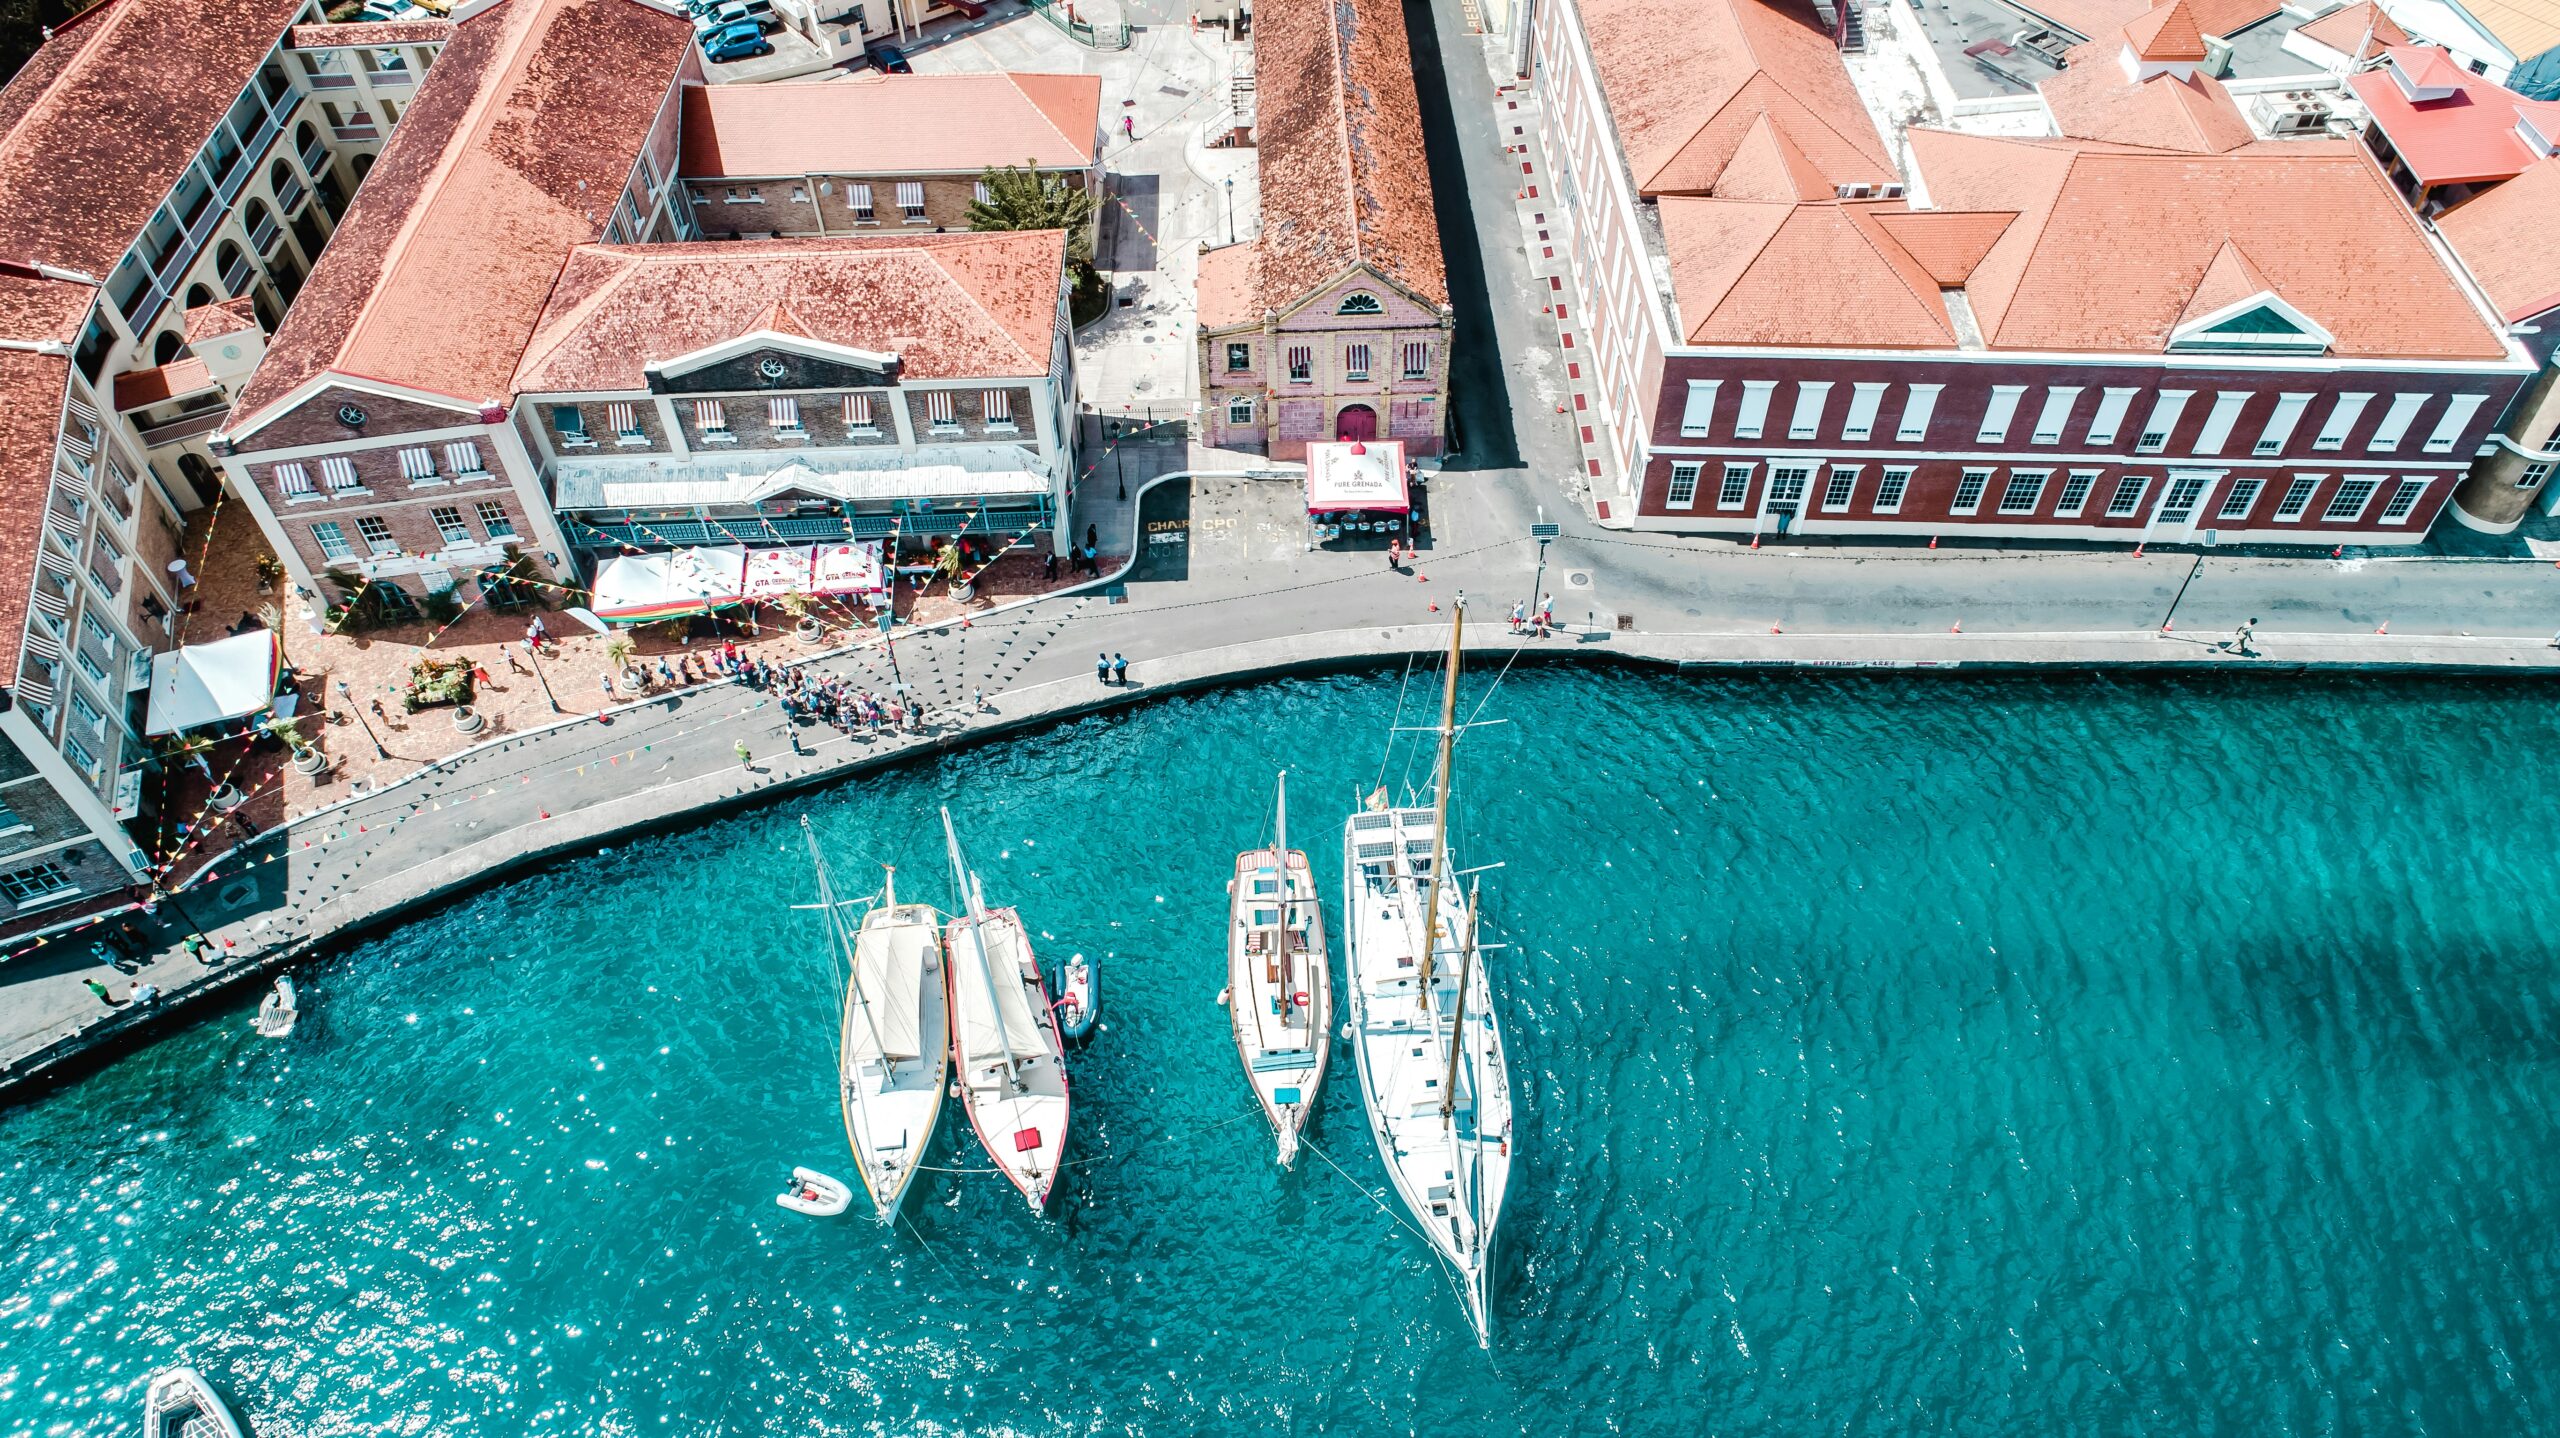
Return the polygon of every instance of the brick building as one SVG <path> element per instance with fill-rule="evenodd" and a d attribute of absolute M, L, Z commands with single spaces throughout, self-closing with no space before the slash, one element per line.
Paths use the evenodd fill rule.
<path fill-rule="evenodd" d="M 1614 473 L 1595 462 L 1601 517 L 1641 527 L 1729 533 L 1970 534 L 2125 542 L 2412 543 L 2423 535 L 2534 363 L 2470 290 L 2361 145 L 2333 140 L 2262 141 L 2202 65 L 2207 49 L 2183 2 L 2160 7 L 2081 50 L 2043 92 L 2057 135 L 2027 138 L 1911 130 L 1908 177 L 1895 168 L 1813 10 L 1784 0 L 1561 0 L 1538 11 L 1536 86 L 1546 117 L 1552 228 L 1573 253 L 1576 290 L 1561 297 Z"/>
<path fill-rule="evenodd" d="M 2481 448 L 2470 475 L 2456 495 L 2453 516 L 2470 527 L 2493 532 L 2512 531 L 2538 499 L 2549 510 L 2560 489 L 2549 482 L 2560 465 L 2560 246 L 2551 242 L 2551 227 L 2560 210 L 2560 157 L 2542 158 L 2522 173 L 2437 218 L 2436 227 L 2489 298 L 2512 333 L 2542 367 L 2510 404 Z"/>
<path fill-rule="evenodd" d="M 347 236 L 316 270 L 216 437 L 228 479 L 300 586 L 333 599 L 366 588 L 396 611 L 514 553 L 537 558 L 545 574 L 565 573 L 569 547 L 548 503 L 540 437 L 513 402 L 512 376 L 569 251 L 577 245 L 691 238 L 691 216 L 675 178 L 681 86 L 699 67 L 688 22 L 632 0 L 508 0 L 460 22 L 344 221 Z"/>
<path fill-rule="evenodd" d="M 1346 0 L 1338 5 L 1279 5 L 1257 12 L 1253 40 L 1258 92 L 1256 134 L 1262 230 L 1253 240 L 1203 251 L 1198 271 L 1199 379 L 1206 442 L 1297 460 L 1311 440 L 1394 438 L 1416 456 L 1440 453 L 1446 424 L 1448 341 L 1452 321 L 1402 10 L 1388 0 Z"/>
<path fill-rule="evenodd" d="M 868 73 L 822 84 L 688 86 L 684 94 L 682 173 L 699 232 L 714 237 L 834 235 L 969 228 L 968 209 L 988 168 L 1024 165 L 1099 196 L 1101 179 L 1100 76 L 1019 73 L 903 75 Z"/>
<path fill-rule="evenodd" d="M 1072 353 L 1062 231 L 976 234 L 865 234 L 820 240 L 584 247 L 573 253 L 514 380 L 519 415 L 531 415 L 569 541 L 601 557 L 628 549 L 811 542 L 960 533 L 1001 540 L 1056 529 L 1071 468 Z"/>
<path fill-rule="evenodd" d="M 292 52 L 291 35 L 322 17 L 310 0 L 207 0 L 182 6 L 107 0 L 63 21 L 0 94 L 0 460 L 0 812 L 0 936 L 56 924 L 148 875 L 149 859 L 125 825 L 153 823 L 159 761 L 143 738 L 153 657 L 177 642 L 179 583 L 169 571 L 187 513 L 211 501 L 218 485 L 201 440 L 220 420 L 224 384 L 238 382 L 333 231 L 356 175 Z"/>

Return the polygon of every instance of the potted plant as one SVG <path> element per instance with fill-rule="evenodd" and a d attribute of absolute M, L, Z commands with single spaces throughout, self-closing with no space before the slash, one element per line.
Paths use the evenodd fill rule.
<path fill-rule="evenodd" d="M 280 717 L 269 720 L 265 726 L 267 730 L 281 738 L 292 751 L 292 767 L 296 772 L 309 776 L 317 776 L 329 767 L 328 757 L 301 734 L 296 720 Z"/>
<path fill-rule="evenodd" d="M 636 695 L 642 691 L 645 681 L 642 673 L 635 661 L 637 653 L 636 645 L 627 634 L 617 634 L 605 647 L 605 657 L 618 673 L 618 687 L 622 693 Z"/>
<path fill-rule="evenodd" d="M 216 811 L 228 814 L 247 802 L 248 796 L 226 779 L 214 789 L 209 797 L 209 802 Z"/>
<path fill-rule="evenodd" d="M 795 636 L 802 644 L 814 646 L 823 641 L 825 630 L 823 623 L 811 614 L 812 603 L 811 596 L 795 592 L 782 595 L 777 602 L 778 606 L 795 620 Z"/>
<path fill-rule="evenodd" d="M 455 707 L 453 715 L 453 726 L 458 733 L 465 735 L 477 734 L 485 727 L 485 718 L 471 705 L 467 703 Z"/>
<path fill-rule="evenodd" d="M 277 589 L 286 575 L 285 568 L 275 554 L 262 552 L 255 559 L 255 573 L 259 592 L 269 592 Z"/>

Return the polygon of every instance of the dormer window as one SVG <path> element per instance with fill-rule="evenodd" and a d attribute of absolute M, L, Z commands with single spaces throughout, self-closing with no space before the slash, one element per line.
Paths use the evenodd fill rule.
<path fill-rule="evenodd" d="M 2271 293 L 2264 292 L 2173 329 L 2168 347 L 2171 352 L 2209 351 L 2314 354 L 2326 353 L 2332 342 L 2332 335 L 2302 312 Z"/>

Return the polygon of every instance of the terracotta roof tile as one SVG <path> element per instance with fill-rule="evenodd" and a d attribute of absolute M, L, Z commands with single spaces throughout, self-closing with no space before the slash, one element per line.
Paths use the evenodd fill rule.
<path fill-rule="evenodd" d="M 1221 329 L 1245 323 L 1258 323 L 1265 313 L 1261 298 L 1259 242 L 1249 241 L 1202 252 L 1199 257 L 1196 284 L 1196 320 L 1203 329 Z"/>
<path fill-rule="evenodd" d="M 18 348 L 0 349 L 0 684 L 14 684 L 54 463 L 57 430 L 64 408 L 71 374 L 68 355 L 98 292 L 86 284 L 42 278 L 16 264 L 0 264 L 0 339 L 55 347 L 54 353 Z"/>
<path fill-rule="evenodd" d="M 2137 83 L 2129 80 L 2108 46 L 2093 43 L 2064 73 L 2045 81 L 2039 89 L 2059 131 L 2065 136 L 2168 150 L 2220 153 L 2253 143 L 2256 137 L 2235 101 L 2219 82 L 2197 70 L 2187 77 L 2162 72 Z"/>
<path fill-rule="evenodd" d="M 289 48 L 297 50 L 321 50 L 339 48 L 364 48 L 427 43 L 440 44 L 451 37 L 454 22 L 443 19 L 415 20 L 293 26 L 288 35 Z"/>
<path fill-rule="evenodd" d="M 45 278 L 26 266 L 0 263 L 0 340 L 68 345 L 75 343 L 98 290 L 78 282 Z"/>
<path fill-rule="evenodd" d="M 1962 286 L 2017 216 L 2007 212 L 1902 211 L 1877 211 L 1873 220 L 1919 264 L 1935 283 L 1942 287 Z"/>
<path fill-rule="evenodd" d="M 1744 138 L 1711 186 L 1711 192 L 1719 197 L 1800 202 L 1834 198 L 1837 188 L 1766 113 L 1755 118 Z"/>
<path fill-rule="evenodd" d="M 2426 186 L 2510 179 L 2540 157 L 2516 134 L 2519 96 L 2452 63 L 2443 50 L 2428 46 L 2392 46 L 2383 51 L 2388 65 L 2349 76 L 2347 81 L 2410 171 Z M 2412 102 L 2390 70 L 2395 66 L 2424 87 L 2453 89 L 2448 98 Z"/>
<path fill-rule="evenodd" d="M 1879 185 L 1898 179 L 1888 152 L 1854 87 L 1836 48 L 1805 0 L 1584 0 L 1582 18 L 1605 97 L 1638 190 L 1649 195 L 1710 193 L 1759 120 L 1766 118 L 1823 178 L 1825 190 L 1856 182 Z"/>
<path fill-rule="evenodd" d="M 2545 158 L 2512 179 L 2437 217 L 2436 227 L 2508 322 L 2520 322 L 2560 307 L 2560 245 L 2551 241 L 2554 216 L 2560 216 L 2560 158 Z"/>
<path fill-rule="evenodd" d="M 108 0 L 60 27 L 0 94 L 0 258 L 44 263 L 105 279 L 298 13 L 303 0 L 212 0 L 175 4 L 154 0 Z"/>
<path fill-rule="evenodd" d="M 1098 152 L 1101 97 L 1100 76 L 993 73 L 897 76 L 868 70 L 854 78 L 815 83 L 687 85 L 684 100 L 681 172 L 689 176 L 771 177 L 810 174 L 904 174 L 971 172 L 1028 161 L 1042 169 L 1082 169 L 1094 164 Z"/>
<path fill-rule="evenodd" d="M 1435 305 L 1449 302 L 1403 10 L 1395 0 L 1281 0 L 1256 12 L 1257 130 L 1263 231 L 1260 243 L 1265 305 L 1283 309 L 1360 264 Z"/>
<path fill-rule="evenodd" d="M 2207 264 L 2176 324 L 2182 326 L 2197 321 L 2257 295 L 2272 291 L 2274 287 L 2236 244 L 2226 240 Z"/>
<path fill-rule="evenodd" d="M 2360 144 L 2341 141 L 2268 142 L 2217 155 L 2169 153 L 2080 141 L 2007 139 L 1916 129 L 1910 132 L 1914 160 L 1934 202 L 1949 209 L 2014 210 L 2020 214 L 1973 272 L 1966 291 L 1988 344 L 1996 348 L 2161 353 L 2219 251 L 2229 244 L 2245 254 L 2272 291 L 2332 332 L 2340 356 L 2456 359 L 2501 358 L 2505 347 L 2429 244 L 2416 219 Z"/>
<path fill-rule="evenodd" d="M 188 309 L 183 314 L 183 334 L 190 345 L 225 334 L 260 330 L 262 326 L 257 316 L 253 296 L 243 295 L 234 298 Z"/>
<path fill-rule="evenodd" d="M 2345 55 L 2370 57 L 2385 47 L 2410 43 L 2411 37 L 2371 0 L 2361 0 L 2298 26 L 2295 33 Z"/>
<path fill-rule="evenodd" d="M 2124 25 L 2124 36 L 2138 58 L 2148 61 L 2179 62 L 2201 62 L 2207 58 L 2207 50 L 2194 13 L 2185 0 L 2170 0 Z"/>
<path fill-rule="evenodd" d="M 204 362 L 191 355 L 157 367 L 134 370 L 115 376 L 113 386 L 113 405 L 118 412 L 125 412 L 164 402 L 180 395 L 198 393 L 214 387 Z"/>
<path fill-rule="evenodd" d="M 1882 224 L 1905 209 L 1902 201 L 1787 203 L 1673 196 L 1658 203 L 1686 343 L 1904 348 L 1945 348 L 1956 342 L 1935 282 Z"/>
<path fill-rule="evenodd" d="M 900 353 L 902 377 L 919 381 L 1047 374 L 1055 342 L 1065 261 L 1063 232 L 864 234 L 839 238 L 577 247 L 511 384 L 516 394 L 645 389 L 645 367 L 758 331 L 798 335 L 833 345 Z"/>
<path fill-rule="evenodd" d="M 630 0 L 506 0 L 458 25 L 236 404 L 229 427 L 241 434 L 307 381 L 332 371 L 442 394 L 470 404 L 501 400 L 570 247 L 598 239 L 661 106 L 685 68 L 693 41 L 688 22 Z"/>

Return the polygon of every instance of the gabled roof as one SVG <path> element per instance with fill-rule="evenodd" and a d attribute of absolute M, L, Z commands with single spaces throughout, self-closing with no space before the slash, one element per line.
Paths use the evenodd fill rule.
<path fill-rule="evenodd" d="M 812 353 L 851 351 L 898 355 L 903 380 L 1038 376 L 1047 373 L 1057 334 L 1065 242 L 1063 231 L 887 234 L 769 241 L 580 246 L 572 252 L 510 385 L 515 394 L 644 390 L 648 371 L 742 339 L 813 342 Z"/>
<path fill-rule="evenodd" d="M 226 334 L 257 330 L 261 328 L 252 296 L 244 294 L 230 299 L 188 309 L 184 312 L 182 328 L 185 339 L 191 345 Z"/>
<path fill-rule="evenodd" d="M 121 413 L 164 402 L 181 395 L 204 392 L 215 387 L 202 360 L 191 355 L 162 366 L 128 371 L 114 377 L 112 402 L 116 410 Z"/>
<path fill-rule="evenodd" d="M 1873 213 L 1874 222 L 1905 250 L 1941 288 L 1962 286 L 2016 216 L 2006 212 L 1889 211 L 1880 209 Z"/>
<path fill-rule="evenodd" d="M 2409 170 L 2425 186 L 2496 181 L 2511 178 L 2542 157 L 2515 132 L 2524 106 L 2534 104 L 2452 62 L 2443 50 L 2429 46 L 2393 46 L 2383 50 L 2387 66 L 2350 75 L 2347 81 Z M 2400 77 L 2420 86 L 2422 96 L 2443 93 L 2443 98 L 2411 98 Z"/>
<path fill-rule="evenodd" d="M 45 348 L 0 347 L 0 684 L 14 684 L 55 461 L 56 441 L 71 378 L 70 353 L 97 293 L 89 285 L 41 277 L 21 265 L 0 265 L 0 338 Z"/>
<path fill-rule="evenodd" d="M 2236 243 L 2226 240 L 2208 263 L 2179 319 L 2181 325 L 2195 323 L 2237 303 L 2272 291 L 2272 286 Z"/>
<path fill-rule="evenodd" d="M 171 4 L 160 0 L 107 0 L 63 22 L 0 93 L 0 259 L 46 264 L 106 279 L 300 11 L 303 0 L 205 0 Z"/>
<path fill-rule="evenodd" d="M 2298 26 L 2294 33 L 2351 58 L 2361 53 L 2368 58 L 2388 46 L 2411 44 L 2411 37 L 2372 0 L 2360 0 Z"/>
<path fill-rule="evenodd" d="M 1916 128 L 1909 133 L 1916 165 L 1934 202 L 1951 209 L 2012 210 L 2019 214 L 1973 271 L 1966 292 L 1988 346 L 1999 348 L 2160 353 L 2191 314 L 2208 275 L 2223 294 L 2254 281 L 2333 335 L 2331 353 L 2348 358 L 2500 359 L 2506 348 L 2432 247 L 2410 210 L 2359 143 L 2340 141 L 2265 142 L 2216 155 L 2164 152 L 2082 141 L 1993 138 Z"/>
<path fill-rule="evenodd" d="M 1294 0 L 1257 12 L 1255 36 L 1264 306 L 1283 310 L 1359 265 L 1367 267 L 1430 304 L 1446 306 L 1449 299 L 1403 12 L 1396 0 Z"/>
<path fill-rule="evenodd" d="M 2560 307 L 2560 246 L 2551 238 L 2555 217 L 2560 217 L 2560 158 L 2545 158 L 2514 178 L 2437 217 L 2436 227 L 2508 323 L 2519 323 Z"/>
<path fill-rule="evenodd" d="M 1674 196 L 1659 201 L 1666 248 L 1679 307 L 1683 343 L 1710 345 L 1843 346 L 1878 348 L 1944 348 L 1957 341 L 1934 278 L 1884 225 L 1906 209 L 1903 201 L 1826 201 L 1807 204 Z"/>
<path fill-rule="evenodd" d="M 2200 62 L 2208 57 L 2203 35 L 2186 0 L 2170 0 L 2128 23 L 2123 30 L 2125 40 L 2140 60 L 2161 62 Z"/>
<path fill-rule="evenodd" d="M 1638 191 L 1647 195 L 1715 193 L 1720 178 L 1764 119 L 1822 179 L 1824 193 L 1849 184 L 1881 185 L 1898 179 L 1891 157 L 1848 76 L 1836 45 L 1805 0 L 1584 0 L 1580 12 L 1602 89 Z"/>
<path fill-rule="evenodd" d="M 1766 113 L 1755 117 L 1743 139 L 1710 189 L 1718 197 L 1802 202 L 1835 197 L 1838 189 Z"/>
<path fill-rule="evenodd" d="M 990 167 L 1029 164 L 1042 169 L 1083 169 L 1098 158 L 1102 83 L 1099 76 L 1019 73 L 891 74 L 868 70 L 860 76 L 821 83 L 686 85 L 680 172 L 689 177 L 778 177 L 810 174 L 895 175 L 982 171 Z"/>
<path fill-rule="evenodd" d="M 2110 37 L 2158 8 L 2151 0 L 2018 0 L 2021 8 L 2088 40 Z M 2280 0 L 2187 0 L 2190 27 L 2201 36 L 2231 37 L 2280 13 Z"/>
<path fill-rule="evenodd" d="M 2068 70 L 2043 82 L 2039 89 L 2061 135 L 2160 149 L 2214 154 L 2249 145 L 2255 138 L 2242 111 L 2220 83 L 2198 69 L 2184 75 L 2164 71 L 2134 82 L 2105 43 L 2094 43 L 2076 51 Z"/>
<path fill-rule="evenodd" d="M 236 403 L 228 428 L 235 437 L 251 431 L 306 384 L 331 372 L 448 397 L 464 407 L 501 402 L 569 248 L 600 237 L 664 102 L 686 66 L 694 40 L 688 21 L 630 0 L 505 0 L 453 27 L 453 33 Z"/>
<path fill-rule="evenodd" d="M 1263 315 L 1258 241 L 1248 241 L 1201 252 L 1196 277 L 1196 319 L 1201 328 L 1215 330 L 1247 323 L 1258 323 Z"/>

